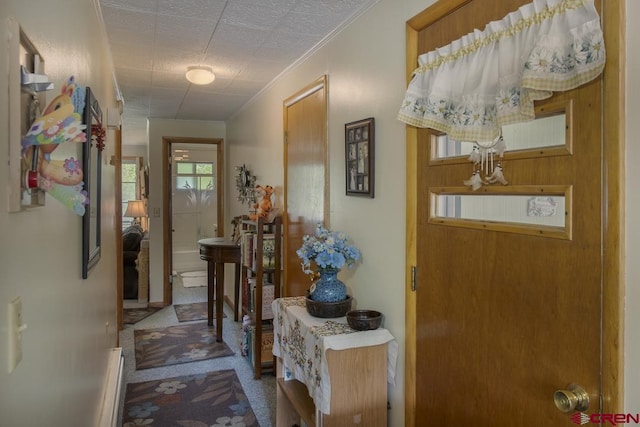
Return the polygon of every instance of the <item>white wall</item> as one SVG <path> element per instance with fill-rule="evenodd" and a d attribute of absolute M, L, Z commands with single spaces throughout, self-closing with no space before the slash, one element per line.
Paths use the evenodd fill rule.
<path fill-rule="evenodd" d="M 385 325 L 399 342 L 401 351 L 398 361 L 396 386 L 390 388 L 390 426 L 404 425 L 404 379 L 405 291 L 404 287 L 405 221 L 405 127 L 396 117 L 406 87 L 405 70 L 405 21 L 431 4 L 429 0 L 382 0 L 303 63 L 288 73 L 247 107 L 228 122 L 227 137 L 230 149 L 229 157 L 231 166 L 246 164 L 258 177 L 257 182 L 274 185 L 281 192 L 283 181 L 283 101 L 324 74 L 328 75 L 329 130 L 330 228 L 347 232 L 363 254 L 363 261 L 356 269 L 340 273 L 356 301 L 357 308 L 377 309 L 386 315 Z M 375 199 L 345 197 L 344 148 L 344 124 L 368 117 L 375 117 Z M 232 215 L 246 213 L 246 207 L 230 201 Z"/>
<path fill-rule="evenodd" d="M 625 408 L 628 412 L 637 413 L 640 409 L 640 350 L 640 336 L 637 326 L 640 322 L 640 262 L 640 224 L 637 220 L 640 216 L 640 193 L 637 188 L 640 181 L 640 169 L 636 166 L 640 158 L 640 122 L 636 119 L 640 113 L 640 81 L 638 77 L 640 73 L 640 28 L 634 23 L 632 18 L 640 15 L 640 3 L 636 0 L 626 0 L 627 63 L 626 76 L 627 97 L 626 112 L 626 258 L 626 269 L 625 352 Z"/>
<path fill-rule="evenodd" d="M 94 425 L 100 403 L 109 349 L 116 345 L 116 290 L 114 202 L 114 168 L 108 163 L 114 152 L 112 131 L 108 132 L 102 173 L 102 257 L 86 281 L 81 279 L 81 219 L 49 195 L 45 206 L 18 213 L 8 213 L 8 108 L 16 108 L 7 104 L 8 68 L 17 66 L 8 62 L 6 46 L 7 32 L 6 21 L 9 16 L 17 20 L 45 59 L 47 72 L 56 88 L 47 95 L 47 103 L 59 94 L 62 84 L 73 74 L 80 85 L 91 87 L 104 111 L 116 105 L 106 42 L 92 0 L 1 0 L 0 5 L 0 26 L 3 40 L 0 55 L 0 85 L 3 89 L 0 104 L 0 193 L 0 228 L 2 235 L 0 270 L 2 274 L 0 291 L 0 424 L 8 426 L 84 426 Z M 7 329 L 9 302 L 19 296 L 23 299 L 23 321 L 28 325 L 23 334 L 23 360 L 12 373 L 8 374 Z M 52 158 L 79 152 L 79 147 L 70 145 L 58 148 Z"/>
<path fill-rule="evenodd" d="M 162 137 L 178 137 L 225 138 L 226 128 L 224 122 L 153 119 L 148 119 L 149 149 L 149 156 L 148 161 L 150 166 L 149 187 L 149 203 L 148 208 L 150 224 L 149 228 L 150 250 L 149 268 L 150 274 L 150 302 L 161 302 L 163 298 L 163 244 L 162 190 L 164 177 L 162 165 Z M 225 156 L 227 156 L 228 147 L 225 140 L 224 145 Z M 156 209 L 160 211 L 160 216 L 155 216 Z"/>

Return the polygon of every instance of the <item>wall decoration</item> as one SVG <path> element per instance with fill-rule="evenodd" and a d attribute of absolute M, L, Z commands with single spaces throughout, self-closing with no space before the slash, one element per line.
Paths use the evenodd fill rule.
<path fill-rule="evenodd" d="M 85 94 L 83 121 L 90 137 L 84 145 L 82 162 L 85 175 L 85 186 L 88 199 L 88 205 L 83 217 L 82 229 L 83 233 L 82 244 L 82 278 L 86 279 L 90 270 L 96 265 L 100 258 L 101 248 L 101 182 L 102 152 L 105 141 L 105 134 L 103 126 L 101 108 L 91 89 L 87 86 Z"/>
<path fill-rule="evenodd" d="M 85 126 L 81 120 L 78 105 L 82 105 L 84 99 L 82 95 L 83 90 L 78 88 L 72 75 L 62 87 L 61 93 L 52 100 L 43 112 L 41 116 L 37 116 L 22 140 L 22 155 L 24 164 L 28 167 L 25 179 L 28 190 L 42 189 L 77 214 L 84 215 L 85 211 L 85 205 L 88 201 L 83 182 L 83 169 L 78 159 L 72 157 L 61 160 L 54 160 L 51 155 L 62 143 L 71 142 L 78 142 L 82 143 L 86 142 Z"/>
<path fill-rule="evenodd" d="M 346 159 L 345 163 L 346 175 L 346 195 L 357 196 L 362 196 L 372 198 L 374 197 L 374 148 L 375 132 L 374 118 L 369 118 L 345 124 L 345 153 Z"/>
<path fill-rule="evenodd" d="M 37 180 L 32 181 L 32 188 L 27 188 L 27 182 L 26 175 L 33 165 L 27 162 L 23 155 L 22 138 L 28 131 L 33 122 L 41 115 L 46 102 L 45 92 L 54 89 L 54 85 L 45 73 L 45 62 L 35 46 L 29 39 L 17 21 L 9 17 L 5 22 L 7 26 L 9 67 L 8 96 L 8 129 L 9 141 L 8 152 L 9 156 L 8 165 L 9 174 L 8 199 L 8 212 L 19 212 L 27 208 L 40 207 L 45 205 L 46 200 L 45 191 L 37 186 Z"/>
<path fill-rule="evenodd" d="M 237 200 L 242 203 L 246 203 L 251 206 L 256 203 L 255 184 L 256 177 L 252 175 L 244 164 L 241 166 L 236 166 L 237 175 L 236 176 L 236 187 L 238 191 L 238 195 Z"/>

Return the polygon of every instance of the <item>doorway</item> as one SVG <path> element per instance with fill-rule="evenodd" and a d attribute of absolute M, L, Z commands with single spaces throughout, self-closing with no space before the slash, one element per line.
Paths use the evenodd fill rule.
<path fill-rule="evenodd" d="M 564 415 L 554 406 L 554 392 L 574 382 L 584 386 L 592 404 L 581 413 L 614 413 L 622 411 L 621 377 L 622 344 L 620 318 L 621 290 L 621 196 L 623 163 L 620 131 L 624 126 L 624 112 L 619 102 L 623 79 L 619 75 L 622 44 L 618 36 L 621 2 L 596 2 L 603 20 L 608 56 L 606 71 L 599 79 L 538 104 L 538 113 L 550 105 L 564 105 L 568 124 L 565 148 L 505 157 L 510 172 L 509 187 L 491 187 L 490 193 L 516 193 L 544 189 L 555 188 L 562 223 L 553 227 L 504 225 L 501 220 L 491 222 L 483 218 L 450 219 L 442 211 L 462 211 L 466 203 L 461 197 L 472 193 L 460 185 L 469 175 L 468 161 L 436 160 L 432 143 L 440 136 L 429 130 L 407 127 L 407 324 L 405 418 L 407 427 L 434 423 L 443 426 L 474 425 L 511 426 L 563 425 L 577 410 Z M 407 64 L 416 64 L 418 55 L 443 45 L 516 9 L 526 1 L 504 1 L 490 4 L 472 0 L 441 1 L 407 22 Z M 517 198 L 506 205 L 523 205 Z M 544 234 L 546 229 L 555 229 L 556 235 Z"/>
<path fill-rule="evenodd" d="M 164 269 L 165 275 L 163 305 L 173 304 L 173 285 L 174 274 L 184 274 L 191 281 L 197 282 L 201 271 L 206 271 L 206 263 L 200 259 L 197 241 L 203 238 L 224 236 L 223 198 L 224 194 L 223 179 L 224 172 L 223 139 L 218 139 L 165 137 L 163 141 L 163 167 L 165 179 L 163 186 L 163 201 Z"/>

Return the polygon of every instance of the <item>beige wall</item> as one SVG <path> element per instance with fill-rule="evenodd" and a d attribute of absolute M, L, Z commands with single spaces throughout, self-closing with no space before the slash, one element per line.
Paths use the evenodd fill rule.
<path fill-rule="evenodd" d="M 47 73 L 55 84 L 55 89 L 47 94 L 47 103 L 60 93 L 61 86 L 70 75 L 74 75 L 78 83 L 92 88 L 104 112 L 115 105 L 110 59 L 93 0 L 3 0 L 0 4 L 0 30 L 2 34 L 2 47 L 0 55 L 0 146 L 0 182 L 0 227 L 2 238 L 0 261 L 0 394 L 0 424 L 8 426 L 84 426 L 94 425 L 100 403 L 109 349 L 116 345 L 116 291 L 114 201 L 114 168 L 108 162 L 114 152 L 112 131 L 108 132 L 107 146 L 103 153 L 102 198 L 102 257 L 86 281 L 81 279 L 81 219 L 52 197 L 46 196 L 46 206 L 17 213 L 8 213 L 7 198 L 8 108 L 6 90 L 8 86 L 6 45 L 7 33 L 6 19 L 11 16 L 18 21 L 45 59 Z M 23 321 L 28 325 L 23 334 L 23 360 L 12 373 L 7 374 L 7 323 L 9 302 L 19 296 L 23 299 Z M 70 145 L 58 148 L 53 157 L 78 153 L 79 147 Z"/>

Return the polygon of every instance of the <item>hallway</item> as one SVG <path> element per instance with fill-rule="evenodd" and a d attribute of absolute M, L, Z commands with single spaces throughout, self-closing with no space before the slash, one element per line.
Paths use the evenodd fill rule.
<path fill-rule="evenodd" d="M 275 384 L 275 377 L 270 374 L 263 375 L 262 379 L 254 381 L 251 367 L 247 360 L 240 354 L 241 322 L 233 322 L 233 314 L 231 308 L 224 306 L 226 316 L 223 320 L 223 339 L 235 354 L 231 356 L 136 371 L 135 362 L 134 329 L 147 329 L 182 324 L 203 322 L 204 321 L 187 322 L 179 323 L 173 306 L 166 307 L 133 325 L 126 325 L 120 333 L 120 345 L 123 349 L 125 360 L 124 375 L 120 403 L 119 427 L 121 427 L 122 413 L 126 388 L 126 384 L 193 374 L 230 369 L 234 369 L 261 427 L 269 427 L 275 424 L 276 391 Z M 185 288 L 181 283 L 180 275 L 176 275 L 174 286 L 174 304 L 183 304 L 206 301 L 206 287 Z"/>

